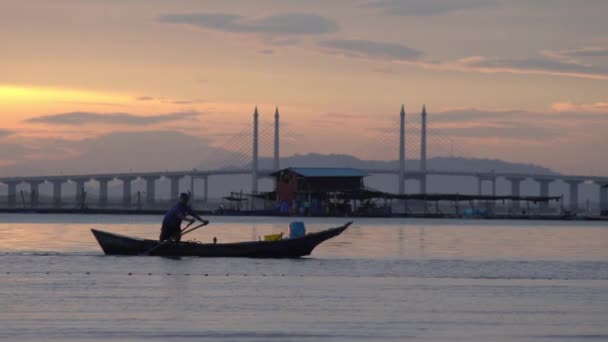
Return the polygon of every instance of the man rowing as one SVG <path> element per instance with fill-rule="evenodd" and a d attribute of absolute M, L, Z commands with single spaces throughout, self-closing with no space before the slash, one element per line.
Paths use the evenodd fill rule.
<path fill-rule="evenodd" d="M 174 241 L 179 242 L 181 238 L 181 225 L 182 221 L 187 221 L 191 224 L 194 220 L 187 217 L 190 216 L 200 221 L 205 224 L 208 224 L 208 221 L 203 219 L 193 211 L 189 204 L 190 196 L 186 193 L 181 193 L 179 197 L 179 202 L 170 209 L 165 215 L 162 224 L 161 232 L 159 241 L 162 241 L 170 239 Z"/>

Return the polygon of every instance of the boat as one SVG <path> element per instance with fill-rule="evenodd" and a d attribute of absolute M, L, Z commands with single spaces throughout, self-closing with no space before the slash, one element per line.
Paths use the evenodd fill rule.
<path fill-rule="evenodd" d="M 184 256 L 203 257 L 231 257 L 254 258 L 299 258 L 303 256 L 310 255 L 314 248 L 323 242 L 339 235 L 347 229 L 353 222 L 348 222 L 341 226 L 307 234 L 301 237 L 271 241 L 254 241 L 230 243 L 203 243 L 191 241 L 171 242 L 160 245 L 158 240 L 136 238 L 94 229 L 90 229 L 106 255 L 129 255 L 133 256 L 146 255 L 176 257 Z"/>

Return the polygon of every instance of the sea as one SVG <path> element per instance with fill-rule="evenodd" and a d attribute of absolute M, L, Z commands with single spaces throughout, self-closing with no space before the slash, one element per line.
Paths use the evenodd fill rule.
<path fill-rule="evenodd" d="M 261 239 L 268 234 L 287 232 L 289 221 L 303 220 L 309 232 L 337 226 L 353 219 L 353 225 L 341 235 L 320 245 L 308 257 L 291 260 L 273 260 L 222 258 L 183 258 L 104 256 L 89 229 L 94 228 L 138 237 L 158 238 L 161 216 L 0 214 L 0 340 L 13 341 L 494 341 L 608 341 L 608 223 L 573 221 L 505 221 L 499 220 L 230 217 L 209 217 L 211 224 L 186 236 L 185 240 L 229 242 Z"/>

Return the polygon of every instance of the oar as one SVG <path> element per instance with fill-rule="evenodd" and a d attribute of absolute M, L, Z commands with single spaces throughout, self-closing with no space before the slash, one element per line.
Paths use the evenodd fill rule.
<path fill-rule="evenodd" d="M 195 220 L 191 220 L 182 230 L 181 228 L 180 235 L 190 226 L 195 222 Z"/>
<path fill-rule="evenodd" d="M 199 228 L 208 224 L 210 222 L 206 221 L 208 222 L 204 222 L 199 225 L 189 229 L 186 229 L 194 222 L 192 222 L 185 227 L 180 233 L 180 237 L 184 236 L 184 235 L 193 231 Z M 148 256 L 152 252 L 165 245 L 168 243 L 173 241 L 172 239 L 168 239 L 161 242 L 155 246 L 140 255 Z"/>
<path fill-rule="evenodd" d="M 204 226 L 208 224 L 210 222 L 206 221 L 208 222 L 204 222 L 199 225 L 189 229 L 190 230 L 186 230 L 187 227 L 184 228 L 180 234 L 180 236 L 182 236 L 199 228 Z"/>

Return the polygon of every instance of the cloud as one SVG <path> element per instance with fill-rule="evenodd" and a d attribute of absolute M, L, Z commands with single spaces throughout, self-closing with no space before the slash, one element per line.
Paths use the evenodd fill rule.
<path fill-rule="evenodd" d="M 262 49 L 257 51 L 258 54 L 270 55 L 274 54 L 274 50 L 270 49 Z"/>
<path fill-rule="evenodd" d="M 30 138 L 13 143 L 0 143 L 0 165 L 10 165 L 10 167 L 0 167 L 0 173 L 7 175 L 33 175 L 67 173 L 124 172 L 129 170 L 144 171 L 185 170 L 196 166 L 203 161 L 208 168 L 216 168 L 227 158 L 236 159 L 248 158 L 234 152 L 211 146 L 207 139 L 182 133 L 174 130 L 156 130 L 152 131 L 134 131 L 116 132 L 75 141 L 62 139 Z M 61 152 L 60 157 L 48 158 L 48 155 L 57 155 L 59 151 L 63 151 L 69 146 L 71 153 Z"/>
<path fill-rule="evenodd" d="M 166 103 L 177 104 L 182 104 L 180 105 L 189 104 L 193 104 L 200 103 L 203 101 L 197 100 L 170 100 Z M 163 102 L 162 100 L 161 102 Z"/>
<path fill-rule="evenodd" d="M 33 150 L 21 144 L 16 143 L 0 142 L 0 162 L 5 163 L 12 163 L 15 159 L 20 158 L 24 158 L 22 157 Z"/>
<path fill-rule="evenodd" d="M 463 108 L 434 112 L 429 111 L 429 120 L 435 127 L 450 128 L 475 127 L 487 127 L 491 126 L 496 128 L 507 127 L 516 123 L 527 123 L 530 125 L 554 126 L 558 127 L 573 126 L 578 126 L 583 127 L 590 124 L 608 125 L 608 103 L 599 102 L 594 104 L 584 104 L 576 105 L 569 102 L 554 103 L 551 109 L 546 111 L 508 110 L 493 110 L 473 108 Z"/>
<path fill-rule="evenodd" d="M 492 57 L 494 58 L 476 56 L 462 59 L 454 63 L 444 63 L 436 65 L 426 65 L 430 68 L 449 69 L 464 71 L 472 71 L 488 73 L 507 73 L 530 74 L 560 76 L 604 80 L 608 80 L 608 69 L 575 62 L 561 61 L 548 58 L 525 58 L 519 59 Z"/>
<path fill-rule="evenodd" d="M 188 111 L 146 116 L 142 116 L 126 113 L 105 113 L 83 112 L 74 112 L 46 115 L 24 120 L 29 123 L 42 123 L 58 125 L 75 125 L 98 124 L 127 125 L 150 125 L 168 122 L 173 122 L 188 119 L 195 119 L 201 113 L 193 111 Z"/>
<path fill-rule="evenodd" d="M 535 58 L 516 59 L 502 58 L 480 58 L 476 59 L 472 59 L 466 62 L 467 66 L 479 68 L 500 69 L 534 70 L 578 74 L 587 74 L 591 75 L 598 74 L 608 74 L 608 69 L 575 63 L 569 63 L 557 61 L 549 59 Z"/>
<path fill-rule="evenodd" d="M 570 103 L 559 103 L 553 105 L 552 111 L 547 111 L 535 112 L 523 110 L 491 110 L 471 108 L 466 108 L 449 110 L 433 113 L 429 111 L 429 121 L 437 127 L 444 128 L 473 128 L 478 127 L 505 128 L 514 127 L 519 124 L 524 124 L 528 127 L 533 126 L 537 128 L 544 127 L 552 127 L 577 126 L 583 127 L 591 123 L 600 123 L 603 125 L 608 125 L 608 103 L 599 103 L 595 104 L 594 113 L 602 113 L 607 115 L 599 115 L 584 113 L 577 109 L 588 105 L 576 106 Z"/>
<path fill-rule="evenodd" d="M 299 40 L 289 37 L 290 38 L 274 37 L 269 37 L 271 38 L 264 39 L 264 43 L 274 46 L 278 47 L 281 46 L 289 46 L 298 44 Z"/>
<path fill-rule="evenodd" d="M 468 10 L 495 6 L 501 1 L 495 0 L 378 0 L 366 4 L 365 7 L 383 9 L 387 14 L 402 16 L 434 16 L 445 15 Z"/>
<path fill-rule="evenodd" d="M 291 12 L 293 13 L 285 13 L 259 18 L 247 18 L 235 15 L 223 13 L 202 13 L 180 14 L 166 14 L 158 17 L 158 22 L 189 25 L 206 29 L 225 32 L 238 33 L 282 35 L 316 35 L 335 32 L 338 30 L 338 24 L 334 21 L 318 15 L 307 13 Z"/>
<path fill-rule="evenodd" d="M 149 96 L 143 96 L 139 97 L 134 98 L 138 101 L 151 101 L 156 100 L 156 98 Z"/>
<path fill-rule="evenodd" d="M 566 50 L 561 50 L 557 51 L 547 50 L 543 51 L 543 54 L 549 57 L 561 59 L 567 58 L 604 57 L 608 57 L 608 48 L 598 47 L 585 47 L 585 48 Z"/>
<path fill-rule="evenodd" d="M 544 125 L 532 122 L 521 121 L 499 121 L 482 123 L 474 125 L 468 125 L 438 128 L 433 130 L 434 134 L 445 135 L 453 137 L 461 137 L 468 138 L 472 137 L 479 138 L 494 138 L 544 141 L 550 143 L 550 139 L 561 136 L 561 132 L 557 127 L 550 125 Z"/>
<path fill-rule="evenodd" d="M 0 137 L 3 137 L 8 136 L 14 134 L 14 131 L 7 130 L 3 129 L 0 129 Z"/>
<path fill-rule="evenodd" d="M 199 100 L 179 99 L 175 99 L 160 97 L 145 96 L 141 96 L 139 97 L 135 97 L 135 100 L 140 101 L 152 101 L 169 104 L 193 104 L 200 103 L 203 101 Z"/>
<path fill-rule="evenodd" d="M 524 116 L 525 117 L 530 113 L 520 110 L 487 110 L 472 108 L 462 108 L 460 109 L 454 109 L 435 113 L 432 118 L 433 122 L 445 123 L 448 122 L 487 122 L 491 120 L 500 120 L 502 121 Z"/>
<path fill-rule="evenodd" d="M 599 102 L 588 104 L 576 104 L 570 101 L 561 102 L 553 103 L 551 107 L 555 112 L 568 113 L 576 112 L 591 113 L 608 114 L 608 101 L 604 102 Z"/>
<path fill-rule="evenodd" d="M 392 65 L 403 64 L 431 70 L 488 73 L 507 73 L 569 77 L 603 80 L 608 80 L 608 68 L 582 63 L 572 59 L 557 59 L 555 53 L 542 50 L 543 56 L 534 58 L 512 58 L 473 56 L 451 61 L 444 61 L 438 62 L 421 58 L 425 53 L 402 44 L 355 39 L 335 39 L 321 41 L 317 44 L 327 53 L 352 58 L 359 58 L 392 62 Z M 389 65 L 374 67 L 373 72 L 393 75 L 400 73 Z M 594 54 L 598 55 L 603 54 L 604 50 L 594 50 Z"/>
<path fill-rule="evenodd" d="M 418 59 L 424 54 L 419 51 L 401 44 L 354 39 L 337 39 L 333 40 L 327 40 L 319 42 L 318 45 L 328 50 L 329 53 L 336 53 L 345 55 L 349 57 L 357 58 L 378 59 L 388 60 L 409 61 Z"/>
<path fill-rule="evenodd" d="M 588 163 L 586 154 L 577 154 L 576 150 L 585 150 L 587 146 L 601 140 L 604 132 L 608 127 L 608 115 L 604 116 L 595 114 L 559 113 L 548 111 L 535 112 L 524 110 L 493 110 L 474 108 L 463 108 L 438 112 L 428 109 L 428 132 L 430 151 L 438 155 L 448 155 L 452 153 L 452 148 L 456 148 L 456 154 L 482 156 L 510 160 L 533 161 L 560 168 L 569 163 Z M 596 166 L 605 169 L 608 165 L 602 161 L 594 161 Z M 414 134 L 416 144 L 419 135 Z M 420 127 L 414 124 L 415 130 Z"/>
<path fill-rule="evenodd" d="M 345 113 L 326 113 L 325 115 L 324 113 L 324 118 L 335 119 L 344 120 L 359 119 L 366 118 L 360 115 L 357 115 Z"/>

